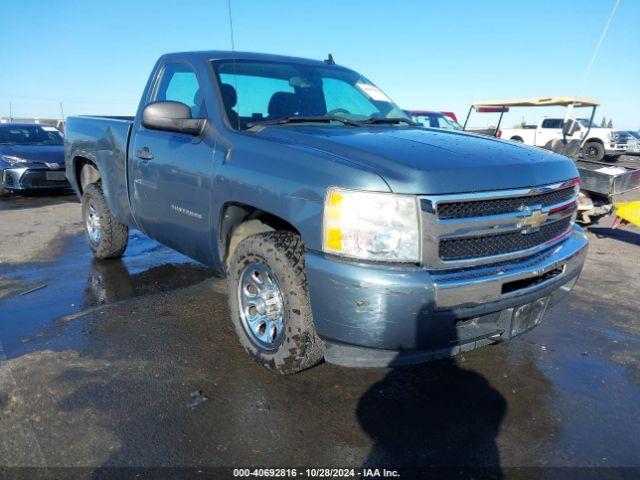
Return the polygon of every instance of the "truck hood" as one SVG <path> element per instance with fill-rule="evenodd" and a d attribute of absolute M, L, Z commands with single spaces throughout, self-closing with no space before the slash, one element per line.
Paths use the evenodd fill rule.
<path fill-rule="evenodd" d="M 56 163 L 60 165 L 64 165 L 64 145 L 0 145 L 0 155 L 4 155 L 18 157 L 27 160 L 31 163 L 37 163 L 41 164 L 52 163 Z"/>
<path fill-rule="evenodd" d="M 263 138 L 287 144 L 293 148 L 321 151 L 342 161 L 379 174 L 387 183 L 393 192 L 411 194 L 442 194 L 527 187 L 557 182 L 578 177 L 578 173 L 571 159 L 537 148 L 525 146 L 487 137 L 443 130 L 408 127 L 373 126 L 369 127 L 333 127 L 327 126 L 290 125 L 266 127 L 257 134 Z"/>

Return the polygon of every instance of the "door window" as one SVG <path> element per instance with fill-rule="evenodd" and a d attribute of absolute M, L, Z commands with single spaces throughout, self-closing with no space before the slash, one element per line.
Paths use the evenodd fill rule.
<path fill-rule="evenodd" d="M 561 129 L 562 127 L 563 120 L 561 119 L 544 119 L 542 123 L 541 128 L 556 129 Z"/>
<path fill-rule="evenodd" d="M 192 118 L 202 118 L 206 116 L 206 112 L 204 102 L 204 95 L 199 83 L 197 76 L 191 68 L 183 64 L 168 64 L 163 71 L 161 79 L 156 89 L 154 97 L 154 101 L 175 101 L 183 103 L 190 107 Z"/>

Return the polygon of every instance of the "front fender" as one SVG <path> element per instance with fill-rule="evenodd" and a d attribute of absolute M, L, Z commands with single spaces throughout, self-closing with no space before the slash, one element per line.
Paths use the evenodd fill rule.
<path fill-rule="evenodd" d="M 300 233 L 308 249 L 320 251 L 322 247 L 322 231 L 324 198 L 327 188 L 335 186 L 369 191 L 390 192 L 389 187 L 379 175 L 339 161 L 327 154 L 306 151 L 243 135 L 242 142 L 236 142 L 235 147 L 224 155 L 224 160 L 215 177 L 213 191 L 213 212 L 221 212 L 225 204 L 232 203 L 254 206 L 287 222 Z M 213 225 L 220 225 L 220 218 L 215 218 Z"/>

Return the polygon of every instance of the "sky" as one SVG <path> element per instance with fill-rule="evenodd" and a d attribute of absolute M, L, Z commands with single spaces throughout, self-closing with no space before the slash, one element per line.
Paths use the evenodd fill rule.
<path fill-rule="evenodd" d="M 403 108 L 453 111 L 463 120 L 472 101 L 531 96 L 580 95 L 597 98 L 602 103 L 595 120 L 608 117 L 618 129 L 640 129 L 640 0 L 622 0 L 589 75 L 585 72 L 616 0 L 463 1 L 389 0 L 230 0 L 236 50 L 272 53 L 322 59 L 331 51 L 336 62 L 364 74 Z M 65 114 L 133 115 L 153 64 L 161 54 L 174 51 L 231 49 L 228 0 L 19 0 L 0 0 L 0 116 L 8 116 L 10 101 L 14 116 L 59 118 L 61 101 Z M 555 115 L 557 109 L 512 109 L 502 124 L 510 126 L 523 119 L 532 124 L 541 115 Z M 470 124 L 477 126 L 496 124 L 494 114 L 474 114 Z"/>

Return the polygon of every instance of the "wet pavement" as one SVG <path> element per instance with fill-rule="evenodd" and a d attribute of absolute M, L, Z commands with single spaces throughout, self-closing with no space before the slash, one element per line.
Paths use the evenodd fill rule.
<path fill-rule="evenodd" d="M 64 236 L 61 247 L 47 259 L 0 266 L 0 464 L 42 466 L 376 466 L 453 465 L 491 467 L 509 477 L 512 467 L 640 467 L 640 230 L 612 231 L 602 226 L 593 228 L 587 266 L 572 296 L 549 312 L 538 328 L 508 343 L 488 347 L 447 360 L 396 369 L 349 369 L 326 364 L 291 377 L 278 377 L 253 364 L 240 347 L 228 319 L 224 281 L 207 268 L 134 232 L 123 260 L 95 263 L 82 236 L 76 233 Z M 45 196 L 23 207 L 29 219 L 48 201 Z"/>

